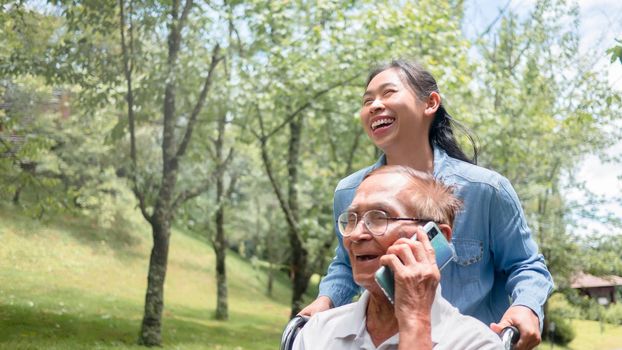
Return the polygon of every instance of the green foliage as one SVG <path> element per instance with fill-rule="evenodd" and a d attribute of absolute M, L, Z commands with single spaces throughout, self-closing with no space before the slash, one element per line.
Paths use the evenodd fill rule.
<path fill-rule="evenodd" d="M 546 316 L 550 328 L 546 329 L 543 338 L 550 342 L 564 346 L 570 343 L 577 335 L 571 320 L 579 318 L 581 313 L 579 309 L 571 304 L 563 293 L 555 293 L 548 299 L 548 312 Z M 553 328 L 552 323 L 554 326 L 554 331 Z"/>
<path fill-rule="evenodd" d="M 574 319 L 581 318 L 581 310 L 576 306 L 570 303 L 567 298 L 565 294 L 559 292 L 555 292 L 549 297 L 548 302 L 548 309 L 551 315 L 555 315 L 559 318 L 566 319 Z"/>
<path fill-rule="evenodd" d="M 618 302 L 619 303 L 609 305 L 606 309 L 603 316 L 604 321 L 611 324 L 618 325 L 622 325 L 622 303 Z"/>
<path fill-rule="evenodd" d="M 485 88 L 478 90 L 473 100 L 478 101 L 476 112 L 468 114 L 481 143 L 481 163 L 508 177 L 517 190 L 532 229 L 558 286 L 565 287 L 570 278 L 582 265 L 575 234 L 578 229 L 573 224 L 577 217 L 599 218 L 598 203 L 586 188 L 572 180 L 577 166 L 586 155 L 601 152 L 619 140 L 620 135 L 615 123 L 621 118 L 621 105 L 602 74 L 593 68 L 587 59 L 576 55 L 579 42 L 578 27 L 578 7 L 562 1 L 537 1 L 529 16 L 521 17 L 511 12 L 502 18 L 499 29 L 483 39 L 478 47 L 483 57 L 483 64 L 479 69 L 479 84 Z M 563 193 L 571 189 L 580 190 L 586 200 L 581 203 L 568 202 Z"/>
<path fill-rule="evenodd" d="M 555 324 L 555 328 L 554 332 L 549 333 L 548 340 L 554 343 L 564 346 L 570 343 L 576 336 L 576 332 L 572 326 L 569 320 L 560 316 L 555 314 L 550 314 L 550 322 Z"/>
<path fill-rule="evenodd" d="M 622 276 L 622 260 L 620 257 L 620 252 L 622 248 L 622 237 L 619 235 L 615 235 L 608 233 L 602 234 L 592 234 L 580 240 L 581 248 L 578 254 L 583 257 L 581 265 L 586 272 L 596 276 L 607 276 L 609 275 Z M 598 252 L 598 254 L 590 254 L 590 252 Z"/>
<path fill-rule="evenodd" d="M 607 50 L 607 54 L 611 54 L 611 63 L 613 63 L 618 59 L 622 65 L 622 40 L 616 39 L 617 45 Z"/>

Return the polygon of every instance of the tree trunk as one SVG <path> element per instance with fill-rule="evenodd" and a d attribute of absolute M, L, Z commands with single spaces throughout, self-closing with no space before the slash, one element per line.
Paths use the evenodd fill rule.
<path fill-rule="evenodd" d="M 266 292 L 267 296 L 272 297 L 273 288 L 274 272 L 274 264 L 270 260 L 268 267 L 268 274 L 267 287 Z"/>
<path fill-rule="evenodd" d="M 290 267 L 293 283 L 292 304 L 291 317 L 293 317 L 303 308 L 303 302 L 302 298 L 307 288 L 309 277 L 307 271 L 307 265 L 308 253 L 301 239 L 300 227 L 290 225 L 288 229 L 291 250 Z M 300 146 L 302 130 L 302 119 L 299 117 L 294 119 L 289 123 L 290 135 L 288 154 L 288 205 L 295 222 L 299 223 L 299 206 L 297 193 L 298 175 L 298 170 L 297 166 L 299 161 Z"/>
<path fill-rule="evenodd" d="M 543 312 L 544 316 L 543 320 L 542 331 L 541 335 L 543 340 L 547 340 L 551 341 L 551 338 L 552 334 L 550 334 L 550 321 L 548 316 L 549 312 L 548 301 L 544 304 L 543 308 Z"/>
<path fill-rule="evenodd" d="M 268 271 L 266 292 L 267 296 L 271 297 L 273 291 L 274 269 L 274 254 L 275 254 L 274 250 L 272 237 L 266 234 L 265 243 L 268 262 Z M 259 227 L 259 224 L 256 225 Z"/>
<path fill-rule="evenodd" d="M 217 290 L 217 296 L 216 319 L 221 320 L 228 320 L 228 314 L 227 290 L 226 269 L 225 263 L 226 253 L 226 244 L 224 232 L 224 214 L 223 191 L 222 173 L 220 173 L 217 180 L 217 186 L 218 208 L 216 214 L 216 235 L 214 245 L 216 256 L 216 268 Z"/>
<path fill-rule="evenodd" d="M 139 344 L 147 346 L 159 346 L 161 343 L 161 321 L 164 303 L 164 284 L 167 268 L 170 233 L 170 221 L 160 212 L 159 216 L 154 218 L 152 226 L 153 238 L 153 246 L 150 258 L 148 277 L 148 284 L 145 299 L 145 306 L 139 339 Z"/>
<path fill-rule="evenodd" d="M 12 201 L 14 205 L 19 205 L 21 192 L 24 186 L 25 185 L 19 185 L 16 189 L 13 196 Z"/>
<path fill-rule="evenodd" d="M 291 319 L 303 308 L 303 296 L 308 286 L 309 278 L 310 277 L 307 272 L 307 264 L 308 254 L 306 249 L 302 246 L 301 242 L 299 242 L 293 246 L 291 257 L 291 267 L 293 283 L 292 302 L 292 307 L 290 317 Z"/>

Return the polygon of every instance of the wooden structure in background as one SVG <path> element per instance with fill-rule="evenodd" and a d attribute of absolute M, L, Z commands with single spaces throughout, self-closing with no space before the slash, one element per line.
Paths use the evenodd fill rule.
<path fill-rule="evenodd" d="M 616 276 L 603 276 L 599 277 L 583 273 L 579 273 L 573 280 L 571 287 L 580 290 L 582 294 L 589 296 L 591 298 L 595 299 L 602 305 L 606 305 L 617 302 L 616 297 L 617 293 L 616 292 L 617 289 L 622 289 L 622 277 Z"/>

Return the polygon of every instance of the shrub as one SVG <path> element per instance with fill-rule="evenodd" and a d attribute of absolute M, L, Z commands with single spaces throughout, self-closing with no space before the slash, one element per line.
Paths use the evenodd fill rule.
<path fill-rule="evenodd" d="M 606 322 L 612 324 L 621 325 L 622 323 L 622 304 L 618 303 L 616 304 L 612 304 L 608 306 L 604 312 L 603 319 Z"/>
<path fill-rule="evenodd" d="M 548 316 L 550 322 L 555 324 L 555 328 L 554 332 L 549 332 L 547 339 L 552 342 L 560 345 L 564 346 L 571 342 L 575 338 L 576 334 L 572 326 L 568 320 L 562 316 L 555 314 L 551 314 Z"/>
<path fill-rule="evenodd" d="M 581 318 L 582 312 L 581 308 L 571 304 L 565 294 L 557 292 L 557 293 L 552 294 L 548 301 L 548 310 L 549 314 L 554 314 L 563 318 L 569 319 L 572 318 Z"/>
<path fill-rule="evenodd" d="M 546 339 L 554 343 L 561 345 L 565 345 L 574 339 L 576 334 L 569 321 L 571 318 L 579 318 L 581 314 L 581 309 L 572 305 L 564 294 L 560 293 L 555 293 L 548 299 L 548 312 L 546 316 L 549 322 L 555 324 L 555 331 L 548 334 L 545 334 Z"/>

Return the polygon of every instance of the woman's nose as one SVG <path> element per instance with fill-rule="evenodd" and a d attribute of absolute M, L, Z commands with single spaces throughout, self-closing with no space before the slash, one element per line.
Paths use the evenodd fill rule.
<path fill-rule="evenodd" d="M 381 99 L 377 98 L 371 102 L 369 109 L 371 114 L 372 113 L 373 114 L 378 111 L 384 109 L 384 105 Z"/>

